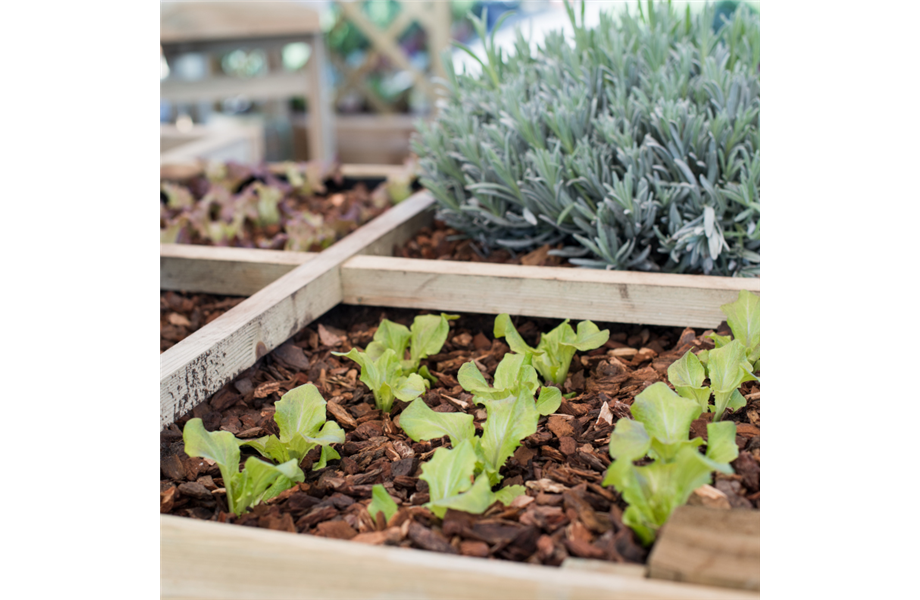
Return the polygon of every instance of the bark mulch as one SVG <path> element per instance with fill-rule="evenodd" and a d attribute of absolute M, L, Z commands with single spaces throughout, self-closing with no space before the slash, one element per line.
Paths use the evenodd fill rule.
<path fill-rule="evenodd" d="M 495 249 L 488 251 L 480 247 L 462 233 L 449 227 L 441 221 L 436 220 L 433 226 L 422 228 L 414 237 L 395 249 L 394 255 L 398 257 L 437 260 L 448 260 L 541 266 L 576 267 L 563 257 L 549 255 L 549 250 L 562 249 L 563 243 L 552 246 L 547 244 L 527 253 L 515 254 L 506 249 Z"/>
<path fill-rule="evenodd" d="M 226 163 L 222 177 L 198 175 L 186 180 L 161 182 L 161 207 L 160 228 L 169 241 L 192 244 L 303 251 L 320 251 L 386 211 L 392 203 L 384 183 L 371 190 L 363 181 L 347 185 L 334 164 L 308 163 L 306 169 L 323 169 L 311 193 L 305 193 L 303 188 L 291 185 L 285 175 L 271 172 L 267 165 L 251 166 Z M 274 224 L 264 224 L 259 217 L 259 190 L 267 187 L 279 194 L 280 200 L 277 205 L 279 220 Z M 221 228 L 230 226 L 235 215 L 247 215 L 239 231 L 233 234 L 216 234 Z M 185 205 L 169 207 L 169 194 L 183 198 Z"/>
<path fill-rule="evenodd" d="M 367 345 L 382 317 L 408 325 L 417 312 L 400 309 L 339 306 L 306 328 L 160 434 L 162 513 L 362 542 L 558 566 L 568 556 L 644 564 L 649 553 L 621 521 L 626 505 L 613 488 L 599 485 L 610 462 L 607 446 L 615 421 L 627 417 L 635 395 L 656 381 L 666 381 L 666 368 L 687 350 L 713 347 L 700 330 L 597 323 L 612 332 L 605 347 L 575 356 L 562 392 L 575 392 L 553 416 L 541 417 L 537 432 L 525 440 L 502 470 L 503 485 L 524 484 L 528 493 L 507 507 L 496 503 L 480 516 L 450 510 L 442 521 L 422 506 L 430 497 L 419 468 L 447 438 L 416 444 L 398 428 L 399 413 L 407 405 L 398 401 L 389 416 L 375 409 L 372 393 L 359 381 L 357 364 L 329 353 Z M 314 382 L 327 401 L 327 418 L 336 420 L 346 432 L 346 442 L 335 447 L 343 457 L 321 470 L 311 471 L 320 449 L 310 452 L 301 464 L 307 480 L 238 518 L 228 512 L 218 467 L 184 454 L 181 429 L 190 417 L 201 417 L 207 430 L 227 430 L 244 439 L 277 432 L 273 405 L 287 389 Z M 492 374 L 508 347 L 491 336 L 494 317 L 468 314 L 453 322 L 443 351 L 423 362 L 439 380 L 423 398 L 435 411 L 472 413 L 478 430 L 487 415 L 457 383 L 456 374 L 463 363 L 475 359 Z M 715 475 L 714 486 L 726 495 L 732 508 L 759 508 L 759 387 L 750 381 L 742 387 L 748 406 L 726 417 L 737 422 L 739 457 L 734 463 L 735 476 Z M 387 523 L 376 521 L 367 511 L 373 485 L 382 483 L 401 508 Z M 515 323 L 526 342 L 536 345 L 540 331 L 549 331 L 558 320 L 515 318 Z M 705 435 L 706 417 L 694 421 L 691 436 Z M 244 448 L 242 460 L 251 454 Z"/>
<path fill-rule="evenodd" d="M 244 297 L 203 294 L 193 294 L 182 292 L 160 290 L 160 352 L 163 352 L 243 301 Z"/>

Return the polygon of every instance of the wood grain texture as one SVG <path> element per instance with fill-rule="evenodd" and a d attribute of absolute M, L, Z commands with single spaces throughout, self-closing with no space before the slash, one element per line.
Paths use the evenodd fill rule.
<path fill-rule="evenodd" d="M 342 266 L 343 303 L 493 314 L 505 313 L 535 317 L 565 318 L 672 326 L 715 327 L 725 318 L 719 307 L 735 300 L 740 289 L 759 292 L 760 279 L 645 273 L 429 260 L 367 257 L 355 257 Z"/>
<path fill-rule="evenodd" d="M 650 555 L 648 564 L 650 577 L 699 584 L 760 591 L 760 512 L 751 510 L 721 510 L 698 506 L 681 506 L 676 509 L 662 529 Z"/>
<path fill-rule="evenodd" d="M 187 244 L 160 244 L 160 289 L 199 293 L 250 296 L 300 265 L 315 257 L 316 253 L 225 247 L 202 246 Z"/>
<path fill-rule="evenodd" d="M 253 364 L 259 357 L 272 350 L 342 300 L 340 264 L 359 253 L 390 254 L 393 246 L 405 240 L 424 222 L 431 219 L 429 211 L 434 199 L 426 192 L 419 192 L 299 266 L 160 355 L 160 404 L 161 427 L 167 425 L 218 390 L 236 375 Z"/>
<path fill-rule="evenodd" d="M 363 599 L 411 600 L 433 599 L 493 600 L 497 598 L 515 598 L 585 600 L 718 600 L 759 598 L 759 594 L 610 574 L 582 572 L 502 561 L 494 561 L 408 549 L 370 546 L 358 543 L 163 515 L 160 519 L 160 593 L 162 598 L 261 600 L 313 598 L 326 600 Z"/>

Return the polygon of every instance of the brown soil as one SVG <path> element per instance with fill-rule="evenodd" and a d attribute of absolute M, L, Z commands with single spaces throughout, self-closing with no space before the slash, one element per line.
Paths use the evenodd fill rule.
<path fill-rule="evenodd" d="M 408 325 L 417 313 L 410 310 L 339 306 L 302 331 L 161 433 L 161 513 L 370 543 L 391 545 L 557 566 L 568 556 L 644 564 L 648 554 L 621 520 L 626 505 L 613 488 L 599 485 L 610 462 L 608 451 L 610 434 L 618 418 L 627 418 L 635 395 L 656 381 L 666 381 L 666 368 L 688 349 L 712 348 L 699 330 L 597 323 L 612 332 L 606 347 L 576 355 L 562 391 L 576 394 L 565 401 L 555 415 L 541 417 L 537 433 L 528 437 L 502 469 L 503 485 L 524 484 L 528 493 L 507 507 L 496 504 L 480 516 L 450 510 L 442 521 L 421 505 L 428 501 L 427 484 L 419 479 L 420 467 L 446 439 L 415 443 L 398 428 L 398 415 L 406 405 L 398 401 L 389 416 L 375 409 L 372 393 L 359 381 L 357 364 L 329 353 L 367 345 L 382 317 Z M 277 432 L 273 405 L 287 389 L 313 382 L 327 400 L 327 418 L 336 420 L 346 432 L 346 442 L 335 447 L 343 457 L 321 470 L 312 471 L 318 448 L 303 460 L 307 480 L 238 518 L 228 513 L 218 467 L 184 454 L 180 428 L 192 417 L 202 417 L 206 430 L 227 430 L 244 439 Z M 472 413 L 478 429 L 487 415 L 456 382 L 459 366 L 475 358 L 492 373 L 509 347 L 492 337 L 493 316 L 463 314 L 452 326 L 442 353 L 423 361 L 439 380 L 423 398 L 435 411 Z M 759 387 L 748 381 L 742 388 L 748 406 L 726 417 L 737 422 L 740 456 L 734 463 L 735 476 L 715 475 L 714 486 L 726 494 L 733 508 L 759 508 Z M 388 523 L 376 522 L 367 512 L 373 484 L 382 484 L 402 507 Z M 536 344 L 539 333 L 559 324 L 554 320 L 515 318 L 517 328 L 528 343 Z M 706 418 L 693 423 L 691 436 L 704 435 Z"/>
<path fill-rule="evenodd" d="M 563 248 L 562 243 L 555 246 L 544 245 L 528 253 L 514 255 L 506 249 L 493 250 L 488 252 L 478 246 L 460 232 L 447 226 L 441 221 L 435 220 L 433 227 L 422 228 L 416 235 L 394 251 L 394 255 L 399 257 L 438 260 L 448 260 L 541 266 L 575 267 L 562 257 L 548 255 L 550 250 Z"/>
<path fill-rule="evenodd" d="M 193 294 L 171 291 L 161 291 L 160 300 L 161 309 L 160 316 L 160 353 L 168 349 L 243 301 L 243 297 L 202 294 Z"/>

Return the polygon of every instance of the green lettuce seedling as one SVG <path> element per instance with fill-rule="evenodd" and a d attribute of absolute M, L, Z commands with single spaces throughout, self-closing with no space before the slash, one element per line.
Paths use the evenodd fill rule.
<path fill-rule="evenodd" d="M 252 447 L 265 457 L 280 463 L 293 459 L 299 464 L 310 450 L 318 446 L 322 447 L 320 458 L 313 468 L 317 470 L 326 466 L 328 460 L 341 458 L 331 444 L 344 443 L 346 434 L 335 421 L 326 421 L 326 402 L 313 384 L 305 384 L 288 391 L 276 404 L 274 418 L 279 428 L 280 436 L 271 435 L 240 442 L 240 444 Z"/>
<path fill-rule="evenodd" d="M 543 376 L 544 380 L 560 385 L 565 382 L 571 362 L 576 350 L 584 352 L 604 346 L 609 337 L 609 330 L 601 330 L 591 321 L 581 321 L 577 327 L 577 335 L 567 320 L 548 333 L 544 334 L 535 349 L 526 344 L 514 326 L 508 314 L 501 314 L 495 319 L 494 332 L 495 337 L 505 337 L 512 351 L 518 354 L 531 354 L 533 367 Z"/>
<path fill-rule="evenodd" d="M 703 411 L 697 401 L 676 395 L 665 383 L 657 382 L 638 395 L 630 409 L 635 420 L 619 419 L 611 436 L 609 451 L 613 459 L 602 485 L 613 485 L 629 505 L 623 515 L 623 522 L 634 530 L 642 542 L 647 545 L 654 541 L 658 530 L 666 521 L 674 509 L 686 502 L 693 490 L 709 482 L 713 469 L 728 474 L 734 473 L 729 463 L 739 456 L 735 441 L 736 428 L 733 422 L 708 423 L 707 428 L 708 441 L 705 456 L 697 448 L 704 443 L 702 438 L 689 439 L 690 424 Z M 633 462 L 647 457 L 655 459 L 651 464 L 636 466 Z"/>
<path fill-rule="evenodd" d="M 353 347 L 348 353 L 332 353 L 338 356 L 346 356 L 359 364 L 362 369 L 360 379 L 373 391 L 378 409 L 388 412 L 391 410 L 395 397 L 408 403 L 424 392 L 428 385 L 425 380 L 435 380 L 426 367 L 420 367 L 421 360 L 439 352 L 446 340 L 449 330 L 449 320 L 456 319 L 460 316 L 441 314 L 440 316 L 430 315 L 417 316 L 414 320 L 411 328 L 383 319 L 365 353 Z M 408 349 L 409 358 L 405 358 Z"/>
<path fill-rule="evenodd" d="M 372 390 L 377 408 L 385 412 L 390 411 L 396 398 L 409 403 L 424 392 L 426 388 L 425 382 L 419 374 L 411 373 L 404 376 L 400 360 L 395 352 L 391 349 L 376 345 L 372 342 L 368 347 L 368 352 L 362 352 L 353 347 L 348 353 L 332 353 L 335 355 L 347 357 L 359 364 L 361 368 L 360 380 Z"/>
<path fill-rule="evenodd" d="M 378 513 L 383 513 L 385 522 L 390 520 L 394 514 L 398 511 L 398 506 L 386 490 L 383 485 L 375 484 L 372 489 L 372 500 L 367 509 L 372 518 L 376 520 Z"/>
<path fill-rule="evenodd" d="M 680 395 L 698 403 L 702 411 L 712 410 L 714 422 L 720 420 L 726 408 L 739 409 L 744 407 L 746 403 L 739 389 L 741 383 L 759 379 L 752 373 L 759 369 L 760 336 L 759 315 L 759 297 L 746 291 L 742 290 L 737 301 L 720 307 L 726 315 L 735 339 L 715 334 L 709 336 L 715 344 L 715 349 L 694 355 L 691 350 L 668 368 L 668 378 Z M 710 393 L 715 396 L 715 406 L 709 406 Z M 710 386 L 706 387 L 702 385 L 708 373 Z"/>
<path fill-rule="evenodd" d="M 239 516 L 252 506 L 275 496 L 305 479 L 303 471 L 299 468 L 297 459 L 291 459 L 279 465 L 273 465 L 252 457 L 247 458 L 243 471 L 239 471 L 240 455 L 240 441 L 232 433 L 224 431 L 208 432 L 199 418 L 193 418 L 186 423 L 183 432 L 185 451 L 189 456 L 206 458 L 215 461 L 220 470 L 230 511 Z"/>
<path fill-rule="evenodd" d="M 479 514 L 497 500 L 506 504 L 525 491 L 522 486 L 509 486 L 493 493 L 491 487 L 501 482 L 500 469 L 512 455 L 523 439 L 535 433 L 540 415 L 552 414 L 561 405 L 561 392 L 555 387 L 543 387 L 537 400 L 533 397 L 540 384 L 527 355 L 506 354 L 496 370 L 494 386 L 490 386 L 472 361 L 461 367 L 458 379 L 463 387 L 474 394 L 473 401 L 486 407 L 487 416 L 481 437 L 476 437 L 472 415 L 464 413 L 441 413 L 433 411 L 420 399 L 413 401 L 400 416 L 399 424 L 411 439 L 418 441 L 449 436 L 452 449 L 441 448 L 436 451 L 432 460 L 424 465 L 422 478 L 429 482 L 431 510 L 442 517 L 447 507 Z"/>

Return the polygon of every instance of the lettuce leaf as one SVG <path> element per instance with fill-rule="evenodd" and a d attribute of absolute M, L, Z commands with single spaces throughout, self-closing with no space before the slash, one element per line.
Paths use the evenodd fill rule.
<path fill-rule="evenodd" d="M 642 422 L 651 440 L 650 455 L 654 458 L 659 458 L 664 461 L 672 460 L 683 446 L 695 447 L 702 443 L 702 439 L 689 440 L 690 425 L 701 413 L 701 408 L 696 402 L 675 394 L 664 382 L 656 382 L 637 395 L 630 410 L 636 420 Z"/>
<path fill-rule="evenodd" d="M 384 521 L 388 522 L 398 510 L 398 506 L 386 490 L 382 484 L 375 484 L 372 489 L 372 499 L 367 509 L 372 518 L 376 520 L 378 512 L 382 512 L 384 516 Z"/>
<path fill-rule="evenodd" d="M 417 316 L 413 322 L 410 335 L 410 370 L 416 371 L 421 360 L 432 354 L 438 354 L 446 340 L 449 330 L 449 325 L 448 321 L 458 319 L 460 315 L 447 315 L 442 313 L 440 316 L 428 315 Z"/>
<path fill-rule="evenodd" d="M 704 366 L 693 352 L 688 350 L 681 358 L 670 365 L 668 369 L 668 379 L 679 395 L 695 401 L 700 405 L 702 412 L 709 411 L 710 387 L 702 385 L 706 377 L 706 372 Z"/>
<path fill-rule="evenodd" d="M 201 419 L 193 418 L 187 422 L 183 431 L 183 439 L 185 443 L 185 452 L 190 456 L 202 457 L 215 461 L 219 467 L 227 495 L 229 509 L 238 516 L 257 503 L 268 499 L 304 480 L 304 472 L 299 468 L 297 459 L 292 459 L 280 465 L 273 465 L 251 457 L 246 462 L 243 471 L 239 470 L 241 442 L 232 433 L 224 431 L 210 432 L 204 429 Z"/>
<path fill-rule="evenodd" d="M 326 402 L 313 384 L 305 384 L 288 391 L 275 405 L 275 413 L 274 418 L 279 427 L 279 436 L 271 435 L 240 442 L 240 444 L 252 447 L 265 457 L 280 463 L 293 459 L 299 464 L 310 450 L 317 446 L 323 446 L 321 458 L 313 469 L 324 468 L 328 459 L 341 458 L 336 451 L 328 446 L 337 443 L 345 443 L 345 433 L 335 421 L 326 421 Z"/>
<path fill-rule="evenodd" d="M 480 515 L 497 500 L 506 504 L 525 492 L 524 486 L 509 486 L 493 494 L 488 475 L 484 472 L 473 478 L 478 465 L 478 454 L 471 440 L 464 440 L 454 449 L 438 448 L 430 461 L 422 465 L 422 475 L 419 477 L 428 483 L 430 501 L 425 505 L 438 517 L 443 519 L 448 508 Z"/>
<path fill-rule="evenodd" d="M 484 462 L 485 470 L 493 485 L 502 479 L 498 473 L 508 458 L 510 458 L 523 439 L 536 432 L 539 416 L 532 393 L 522 388 L 517 394 L 501 400 L 490 400 L 485 403 L 488 417 L 484 424 L 480 445 Z"/>
<path fill-rule="evenodd" d="M 370 388 L 374 395 L 377 408 L 388 413 L 392 408 L 395 398 L 409 402 L 424 393 L 426 388 L 425 380 L 417 374 L 412 373 L 404 377 L 400 359 L 392 348 L 386 348 L 380 343 L 375 341 L 368 345 L 367 352 L 362 352 L 356 348 L 352 348 L 348 353 L 332 352 L 333 355 L 347 357 L 359 364 L 361 368 L 360 380 Z"/>
<path fill-rule="evenodd" d="M 462 441 L 474 439 L 475 435 L 474 420 L 472 415 L 461 413 L 440 413 L 430 409 L 420 397 L 411 402 L 407 408 L 399 415 L 399 425 L 412 440 L 417 441 L 436 439 L 446 435 L 450 437 L 451 445 L 456 448 Z"/>
<path fill-rule="evenodd" d="M 754 364 L 754 370 L 759 370 L 760 346 L 760 296 L 743 289 L 739 294 L 738 299 L 734 302 L 720 306 L 721 310 L 727 317 L 727 322 L 735 339 L 740 341 L 746 349 L 746 357 L 748 361 Z"/>
<path fill-rule="evenodd" d="M 567 320 L 546 334 L 542 335 L 537 348 L 531 348 L 523 340 L 515 328 L 508 314 L 501 314 L 496 319 L 493 331 L 495 337 L 504 337 L 514 353 L 532 355 L 532 366 L 547 380 L 560 385 L 564 383 L 576 350 L 586 351 L 598 348 L 606 343 L 609 338 L 609 330 L 600 331 L 594 323 L 586 320 L 578 324 L 576 333 Z"/>
<path fill-rule="evenodd" d="M 745 400 L 738 389 L 742 382 L 758 379 L 751 372 L 751 366 L 746 357 L 746 350 L 742 342 L 736 339 L 721 347 L 710 351 L 707 367 L 710 381 L 710 385 L 715 397 L 715 404 L 713 421 L 719 421 L 727 407 L 738 409 L 745 405 Z"/>

